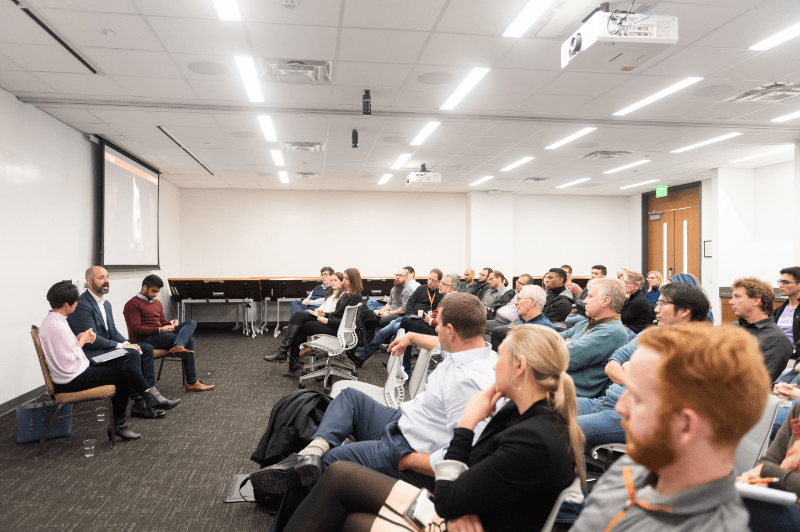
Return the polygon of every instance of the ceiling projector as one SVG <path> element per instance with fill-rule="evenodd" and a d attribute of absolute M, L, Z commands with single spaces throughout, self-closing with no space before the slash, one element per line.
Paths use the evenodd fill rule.
<path fill-rule="evenodd" d="M 441 183 L 441 173 L 421 172 L 412 172 L 407 175 L 406 182 L 406 186 L 420 186 L 425 187 L 432 186 L 436 186 Z"/>
<path fill-rule="evenodd" d="M 609 72 L 629 72 L 642 65 L 678 41 L 678 17 L 645 14 L 618 12 L 596 12 L 568 39 L 561 45 L 561 69 L 570 69 Z"/>

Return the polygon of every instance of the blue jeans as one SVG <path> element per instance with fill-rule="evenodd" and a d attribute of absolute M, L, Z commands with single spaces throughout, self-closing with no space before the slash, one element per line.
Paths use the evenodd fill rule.
<path fill-rule="evenodd" d="M 372 311 L 378 310 L 382 308 L 387 304 L 383 301 L 379 299 L 378 300 L 370 299 L 366 301 L 366 308 Z"/>
<path fill-rule="evenodd" d="M 589 319 L 587 317 L 577 313 L 569 314 L 565 320 L 566 323 L 571 327 L 578 323 Z"/>
<path fill-rule="evenodd" d="M 185 322 L 175 327 L 174 332 L 163 332 L 145 337 L 143 341 L 159 349 L 170 349 L 175 346 L 182 346 L 189 350 L 194 351 L 195 347 L 195 343 L 193 337 L 197 324 L 194 320 L 186 320 Z M 195 358 L 191 357 L 182 360 L 182 361 L 188 384 L 193 384 L 197 382 Z M 153 378 L 153 385 L 156 383 Z"/>
<path fill-rule="evenodd" d="M 398 428 L 398 422 L 401 416 L 401 411 L 382 405 L 362 392 L 346 387 L 329 405 L 318 428 L 314 434 L 314 438 L 321 437 L 331 445 L 331 449 L 322 457 L 323 469 L 335 461 L 343 460 L 356 463 L 398 479 L 399 474 L 398 467 L 400 460 L 404 455 L 414 452 Z M 340 445 L 352 433 L 357 441 L 347 445 Z"/>
<path fill-rule="evenodd" d="M 625 388 L 617 384 L 612 384 L 604 396 L 594 399 L 578 397 L 577 402 L 577 421 L 586 438 L 585 448 L 590 449 L 596 446 L 611 443 L 626 443 L 626 436 L 621 424 L 622 416 L 616 413 L 615 408 L 616 403 Z"/>
<path fill-rule="evenodd" d="M 800 387 L 800 373 L 792 369 L 788 369 L 783 372 L 774 383 L 781 383 L 796 384 Z"/>
<path fill-rule="evenodd" d="M 797 400 L 791 400 L 791 406 L 787 407 L 783 407 L 778 409 L 771 431 L 770 440 L 770 445 L 777 434 L 778 431 L 788 416 L 790 412 L 792 407 L 797 403 Z"/>
<path fill-rule="evenodd" d="M 788 506 L 773 504 L 748 498 L 742 499 L 750 514 L 749 527 L 754 532 L 794 532 L 800 529 L 800 510 L 793 506 Z"/>
<path fill-rule="evenodd" d="M 359 355 L 364 362 L 379 348 L 381 344 L 386 342 L 390 338 L 395 335 L 400 328 L 400 325 L 402 318 L 397 318 L 378 332 L 370 343 L 363 347 L 359 353 Z"/>
<path fill-rule="evenodd" d="M 307 306 L 302 304 L 301 300 L 293 300 L 290 305 L 290 320 L 296 313 L 309 310 L 314 310 L 320 307 L 318 305 Z"/>
<path fill-rule="evenodd" d="M 437 334 L 434 328 L 422 320 L 417 319 L 413 319 L 409 317 L 402 317 L 400 324 L 400 329 L 404 329 L 407 333 L 412 332 L 427 335 L 431 335 L 435 336 Z M 409 345 L 404 352 L 403 361 L 403 365 L 404 369 L 408 375 L 411 375 L 411 357 L 413 346 Z"/>

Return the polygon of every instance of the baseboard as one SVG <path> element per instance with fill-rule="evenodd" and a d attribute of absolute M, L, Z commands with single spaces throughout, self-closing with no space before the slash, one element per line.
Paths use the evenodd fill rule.
<path fill-rule="evenodd" d="M 0 416 L 4 415 L 14 410 L 19 406 L 33 400 L 42 392 L 46 391 L 45 384 L 33 390 L 25 393 L 9 401 L 0 404 Z"/>

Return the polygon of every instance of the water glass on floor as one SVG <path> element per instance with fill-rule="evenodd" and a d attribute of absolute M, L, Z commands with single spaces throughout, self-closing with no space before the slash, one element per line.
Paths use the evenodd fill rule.
<path fill-rule="evenodd" d="M 87 439 L 83 441 L 84 453 L 85 457 L 89 458 L 94 456 L 95 446 L 95 439 Z"/>

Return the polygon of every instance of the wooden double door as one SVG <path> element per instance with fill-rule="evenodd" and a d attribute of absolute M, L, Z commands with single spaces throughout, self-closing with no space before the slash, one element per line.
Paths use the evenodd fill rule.
<path fill-rule="evenodd" d="M 651 217 L 660 215 L 660 219 L 648 221 L 648 271 L 660 271 L 665 280 L 672 275 L 683 272 L 690 273 L 700 278 L 701 243 L 700 238 L 700 185 L 675 191 L 670 190 L 666 197 L 656 198 L 654 194 L 648 197 L 648 211 Z"/>

